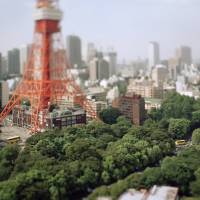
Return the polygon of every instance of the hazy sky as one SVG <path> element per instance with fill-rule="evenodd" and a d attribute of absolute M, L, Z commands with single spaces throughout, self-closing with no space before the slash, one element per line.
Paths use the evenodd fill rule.
<path fill-rule="evenodd" d="M 200 58 L 200 0 L 61 0 L 61 7 L 64 12 L 64 19 L 62 23 L 63 31 L 63 35 L 74 34 L 78 35 L 82 38 L 84 47 L 90 41 L 95 43 L 105 51 L 108 47 L 114 47 L 119 54 L 120 59 L 133 59 L 139 57 L 147 57 L 147 50 L 148 42 L 154 40 L 160 42 L 161 53 L 161 57 L 164 58 L 173 56 L 175 48 L 180 45 L 188 45 L 192 47 L 194 58 Z M 32 17 L 34 0 L 0 0 L 0 51 L 5 53 L 9 48 L 18 47 L 23 44 L 31 42 L 33 33 L 33 22 Z"/>

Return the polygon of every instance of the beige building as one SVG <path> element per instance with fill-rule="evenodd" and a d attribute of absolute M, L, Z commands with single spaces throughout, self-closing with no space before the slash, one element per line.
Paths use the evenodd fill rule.
<path fill-rule="evenodd" d="M 155 98 L 162 99 L 163 97 L 163 87 L 161 86 L 156 86 L 153 80 L 149 80 L 141 79 L 137 80 L 135 79 L 131 79 L 130 78 L 129 83 L 127 90 L 128 93 L 134 93 L 140 95 L 145 98 L 147 97 L 150 98 Z"/>
<path fill-rule="evenodd" d="M 92 108 L 95 113 L 96 116 L 98 116 L 101 111 L 107 108 L 107 103 L 104 101 L 100 101 L 90 100 L 90 104 Z"/>
<path fill-rule="evenodd" d="M 87 89 L 86 94 L 88 96 L 92 99 L 95 99 L 97 101 L 106 101 L 106 98 L 107 92 L 104 88 L 100 87 L 91 87 Z"/>
<path fill-rule="evenodd" d="M 166 66 L 162 65 L 157 65 L 152 71 L 152 80 L 154 81 L 156 86 L 161 86 L 162 88 L 164 81 L 165 83 L 168 79 L 168 68 L 167 70 Z"/>
<path fill-rule="evenodd" d="M 9 100 L 9 90 L 8 83 L 5 81 L 0 81 L 0 107 L 4 107 L 7 103 Z"/>

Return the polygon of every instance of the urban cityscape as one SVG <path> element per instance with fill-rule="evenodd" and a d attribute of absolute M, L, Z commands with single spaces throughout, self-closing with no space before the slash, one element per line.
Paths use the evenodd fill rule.
<path fill-rule="evenodd" d="M 0 200 L 83 200 L 200 200 L 200 61 L 196 54 L 197 47 L 184 43 L 172 47 L 174 53 L 170 56 L 163 56 L 165 48 L 159 40 L 149 40 L 146 44 L 145 50 L 146 54 L 130 59 L 130 53 L 126 59 L 119 49 L 109 45 L 102 47 L 97 41 L 85 41 L 82 35 L 73 33 L 61 34 L 66 28 L 62 21 L 66 14 L 61 0 L 35 0 L 30 3 L 33 14 L 34 25 L 33 40 L 28 43 L 6 49 L 0 45 L 0 96 Z M 180 9 L 191 9 L 196 6 L 200 6 L 196 0 L 186 1 L 181 3 Z M 159 7 L 163 7 L 155 0 L 146 4 L 150 7 L 154 4 Z M 163 1 L 169 7 L 171 3 L 177 0 Z M 143 0 L 139 7 L 147 0 Z M 185 19 L 180 18 L 183 24 Z"/>

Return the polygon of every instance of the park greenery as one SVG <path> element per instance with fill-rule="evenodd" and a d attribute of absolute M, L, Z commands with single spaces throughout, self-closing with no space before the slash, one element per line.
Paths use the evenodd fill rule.
<path fill-rule="evenodd" d="M 200 196 L 200 130 L 200 101 L 173 93 L 168 96 L 163 103 L 160 109 L 154 109 L 149 113 L 147 119 L 142 126 L 136 126 L 131 124 L 117 109 L 109 108 L 101 112 L 100 115 L 102 122 L 94 121 L 86 125 L 74 127 L 70 127 L 60 130 L 50 130 L 45 133 L 32 136 L 27 141 L 23 150 L 16 145 L 6 146 L 0 150 L 0 199 L 3 200 L 62 200 L 81 199 L 85 197 L 90 200 L 96 199 L 99 196 L 110 196 L 116 199 L 125 191 L 129 188 L 150 188 L 154 185 L 169 185 L 179 187 L 181 196 L 196 197 Z M 192 140 L 192 144 L 180 150 L 176 150 L 175 141 L 178 139 Z"/>

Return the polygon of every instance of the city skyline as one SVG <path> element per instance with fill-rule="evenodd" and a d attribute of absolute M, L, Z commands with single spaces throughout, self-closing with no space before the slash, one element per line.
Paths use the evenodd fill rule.
<path fill-rule="evenodd" d="M 179 1 L 171 0 L 136 0 L 116 1 L 112 0 L 108 2 L 96 0 L 96 1 L 87 0 L 83 2 L 79 0 L 61 0 L 61 7 L 65 13 L 64 19 L 62 23 L 64 36 L 72 34 L 78 35 L 82 39 L 83 45 L 83 52 L 85 57 L 87 42 L 94 42 L 99 47 L 106 51 L 109 48 L 113 47 L 118 53 L 120 60 L 124 59 L 129 60 L 139 57 L 148 58 L 148 41 L 157 41 L 160 45 L 161 58 L 168 58 L 174 56 L 176 48 L 182 45 L 186 45 L 192 47 L 194 59 L 199 58 L 200 46 L 199 38 L 200 28 L 197 26 L 200 21 L 200 16 L 199 12 L 200 2 L 197 0 L 183 0 Z M 0 18 L 4 20 L 0 32 L 1 37 L 0 40 L 1 44 L 0 51 L 4 53 L 8 50 L 32 42 L 32 20 L 33 6 L 34 0 L 21 0 L 21 4 L 8 0 L 6 1 L 0 1 L 0 5 L 3 9 L 0 13 Z M 103 9 L 98 9 L 100 5 Z M 12 27 L 7 25 L 12 23 Z M 8 11 L 10 11 L 9 16 Z"/>

